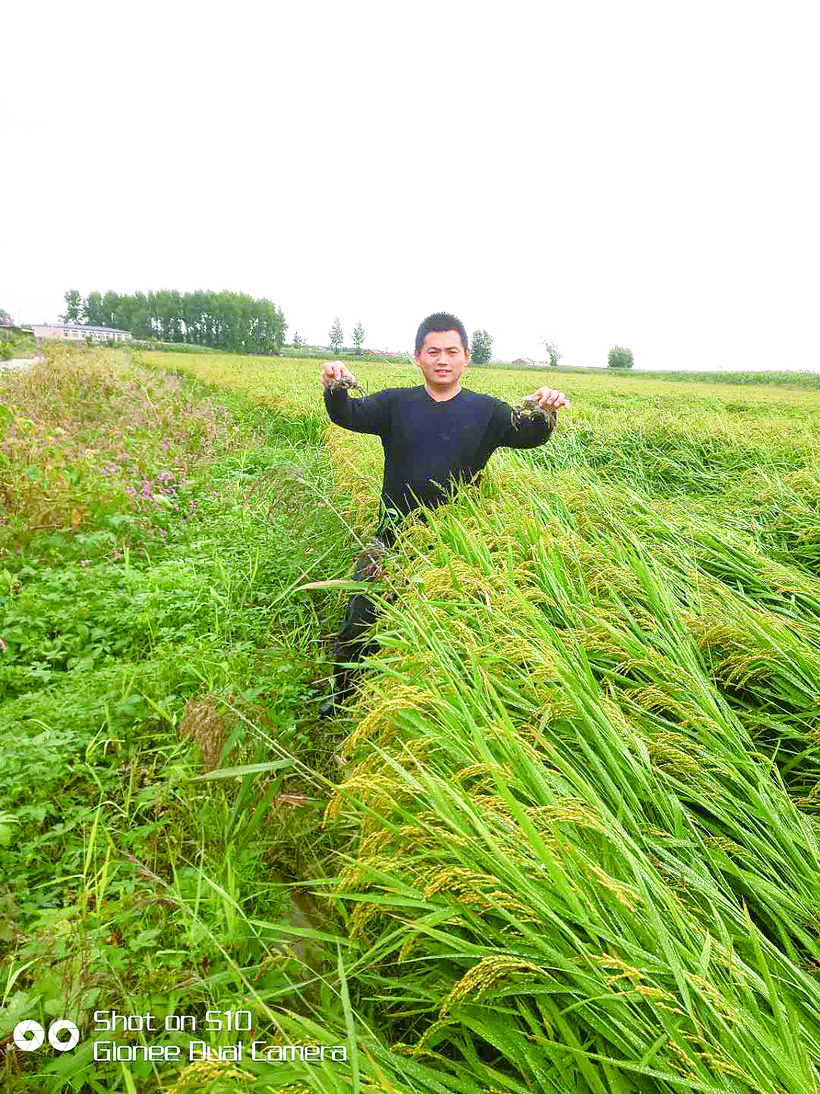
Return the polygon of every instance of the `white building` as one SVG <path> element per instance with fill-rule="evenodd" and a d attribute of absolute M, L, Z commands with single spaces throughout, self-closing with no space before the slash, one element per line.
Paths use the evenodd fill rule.
<path fill-rule="evenodd" d="M 93 342 L 122 341 L 133 341 L 132 333 L 116 329 L 75 324 L 45 324 L 43 325 L 33 325 L 32 329 L 36 340 L 47 339 L 63 339 L 71 341 L 84 343 L 90 337 Z"/>

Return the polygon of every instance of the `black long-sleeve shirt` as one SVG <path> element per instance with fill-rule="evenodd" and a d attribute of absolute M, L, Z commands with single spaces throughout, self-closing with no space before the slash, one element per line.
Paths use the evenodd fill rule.
<path fill-rule="evenodd" d="M 449 400 L 435 401 L 421 384 L 411 388 L 388 388 L 372 396 L 350 399 L 344 388 L 332 393 L 325 390 L 325 403 L 328 415 L 335 424 L 352 431 L 379 435 L 384 452 L 384 470 L 381 500 L 385 510 L 395 509 L 402 517 L 420 506 L 432 508 L 447 500 L 450 488 L 458 479 L 467 483 L 478 477 L 497 447 L 527 449 L 539 446 L 548 440 L 555 425 L 556 415 L 554 409 L 546 420 L 524 418 L 517 430 L 511 424 L 511 406 L 494 396 L 465 389 Z M 383 515 L 376 533 L 389 542 L 394 542 L 389 516 Z"/>

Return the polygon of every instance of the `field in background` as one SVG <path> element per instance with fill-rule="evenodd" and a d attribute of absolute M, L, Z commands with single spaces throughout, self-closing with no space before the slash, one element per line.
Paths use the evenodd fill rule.
<path fill-rule="evenodd" d="M 44 366 L 0 382 L 5 524 L 0 540 L 3 756 L 0 762 L 0 942 L 7 956 L 0 1044 L 17 1020 L 72 1012 L 84 1029 L 83 1047 L 43 1066 L 5 1054 L 8 1089 L 93 1090 L 203 1089 L 431 1092 L 815 1091 L 820 1071 L 820 506 L 818 394 L 807 391 L 573 373 L 556 385 L 573 401 L 547 446 L 526 452 L 497 451 L 483 482 L 421 522 L 411 518 L 389 562 L 375 634 L 380 643 L 349 719 L 327 729 L 314 718 L 327 667 L 321 642 L 334 633 L 343 601 L 336 590 L 294 591 L 306 581 L 347 576 L 358 544 L 375 521 L 381 476 L 381 441 L 333 427 L 324 410 L 316 360 L 135 353 L 53 350 Z M 248 1009 L 256 1039 L 348 1046 L 346 1063 L 173 1065 L 93 1063 L 88 1054 L 93 1009 L 188 1014 Z M 471 369 L 464 383 L 512 402 L 556 376 Z M 351 364 L 366 392 L 419 383 L 410 365 Z M 213 1050 L 238 1038 L 226 1030 L 205 1035 Z M 341 743 L 350 761 L 342 773 L 331 757 Z"/>

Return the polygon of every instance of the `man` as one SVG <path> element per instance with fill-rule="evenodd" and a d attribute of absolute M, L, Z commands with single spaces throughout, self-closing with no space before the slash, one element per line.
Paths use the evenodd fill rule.
<path fill-rule="evenodd" d="M 541 408 L 553 411 L 546 420 L 524 419 L 517 428 L 511 422 L 511 406 L 492 396 L 461 388 L 460 378 L 471 359 L 464 325 L 453 315 L 439 312 L 424 319 L 417 332 L 414 357 L 426 383 L 412 388 L 389 388 L 369 397 L 350 399 L 343 387 L 331 393 L 328 385 L 345 377 L 356 380 L 341 361 L 325 362 L 320 374 L 328 416 L 336 425 L 358 432 L 376 434 L 381 438 L 385 458 L 381 503 L 381 518 L 375 533 L 377 546 L 392 547 L 402 517 L 421 506 L 432 508 L 447 500 L 456 483 L 477 480 L 496 447 L 533 448 L 546 442 L 555 426 L 557 407 L 571 405 L 561 392 L 544 385 L 533 394 Z M 375 618 L 375 605 L 365 593 L 351 596 L 335 648 L 334 696 L 319 708 L 323 716 L 331 716 L 351 693 L 350 674 L 339 662 L 357 662 L 371 649 L 362 645 L 362 634 Z M 378 572 L 376 559 L 366 553 L 358 559 L 353 580 L 372 579 Z"/>

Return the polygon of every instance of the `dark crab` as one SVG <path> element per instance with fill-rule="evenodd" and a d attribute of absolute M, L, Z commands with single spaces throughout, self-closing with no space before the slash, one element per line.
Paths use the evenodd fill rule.
<path fill-rule="evenodd" d="M 386 573 L 383 563 L 388 552 L 387 548 L 384 542 L 374 537 L 368 540 L 364 550 L 357 560 L 357 567 L 365 577 L 378 581 L 382 579 Z"/>
<path fill-rule="evenodd" d="M 355 388 L 361 390 L 361 385 L 351 377 L 345 376 L 340 379 L 331 381 L 328 385 L 327 390 L 331 392 L 337 391 L 341 389 L 348 390 Z"/>
<path fill-rule="evenodd" d="M 524 417 L 546 420 L 548 416 L 553 416 L 554 412 L 552 409 L 548 410 L 541 409 L 538 405 L 539 401 L 538 397 L 531 396 L 523 398 L 519 406 L 512 409 L 511 414 L 511 423 L 514 428 L 518 429 Z"/>

